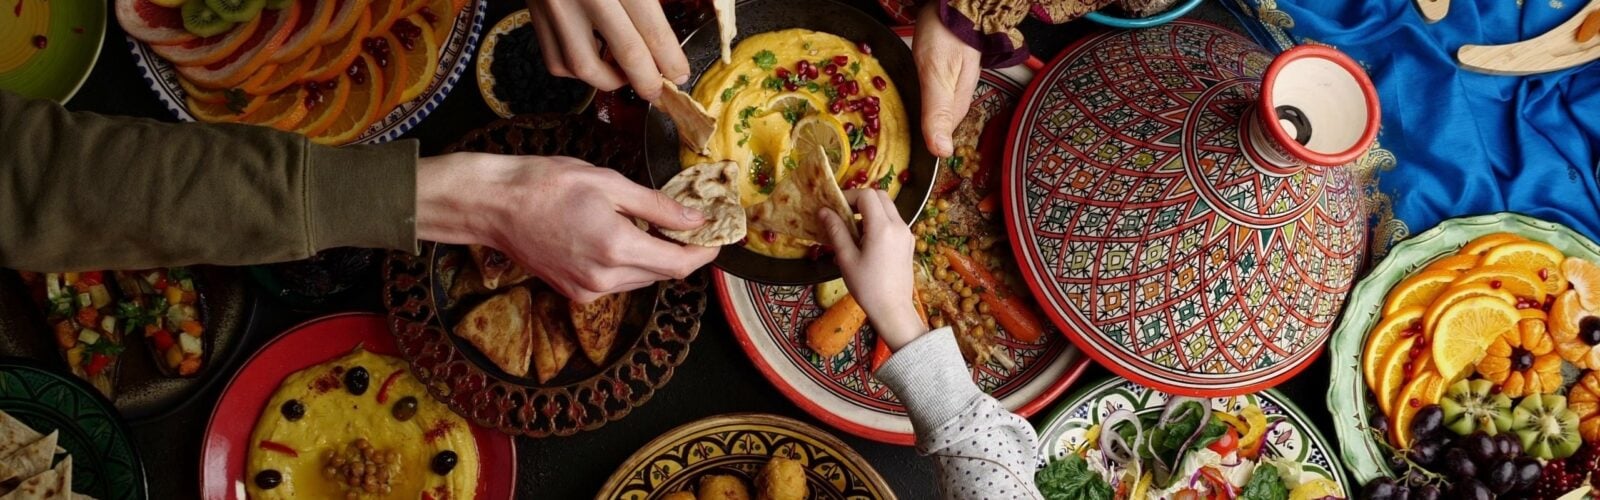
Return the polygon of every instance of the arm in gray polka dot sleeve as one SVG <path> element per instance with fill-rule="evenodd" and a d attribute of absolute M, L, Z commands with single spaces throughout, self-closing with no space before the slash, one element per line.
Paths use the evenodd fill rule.
<path fill-rule="evenodd" d="M 963 360 L 951 329 L 947 327 L 926 334 L 901 348 L 876 372 L 876 377 L 890 388 L 906 406 L 916 434 L 918 453 L 934 458 L 945 499 L 1017 499 L 1042 498 L 1033 482 L 1037 437 L 1031 425 L 1024 419 L 1003 408 L 997 400 L 981 391 L 972 381 L 970 371 Z"/>

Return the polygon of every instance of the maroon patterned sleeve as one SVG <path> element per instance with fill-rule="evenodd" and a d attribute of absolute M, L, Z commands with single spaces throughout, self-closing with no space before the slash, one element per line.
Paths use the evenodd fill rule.
<path fill-rule="evenodd" d="M 1049 24 L 1058 24 L 1078 18 L 1113 2 L 1115 0 L 928 0 L 938 2 L 940 19 L 954 34 L 982 53 L 981 65 L 988 68 L 1013 66 L 1024 62 L 1029 55 L 1023 38 L 1017 27 L 1029 13 Z"/>

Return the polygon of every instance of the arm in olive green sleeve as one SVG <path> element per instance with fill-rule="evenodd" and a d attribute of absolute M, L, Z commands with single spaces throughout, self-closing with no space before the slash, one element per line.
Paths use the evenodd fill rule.
<path fill-rule="evenodd" d="M 0 92 L 0 267 L 42 271 L 145 268 L 194 264 L 242 265 L 301 259 L 328 247 L 350 246 L 416 251 L 415 231 L 417 146 L 415 141 L 337 148 L 314 145 L 303 136 L 243 125 L 165 123 L 152 120 L 69 112 L 55 104 Z"/>

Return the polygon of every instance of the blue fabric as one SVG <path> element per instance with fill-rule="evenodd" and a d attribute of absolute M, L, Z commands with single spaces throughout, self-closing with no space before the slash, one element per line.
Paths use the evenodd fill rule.
<path fill-rule="evenodd" d="M 1260 0 L 1220 0 L 1242 20 L 1259 43 L 1280 50 L 1290 39 L 1295 43 L 1317 42 L 1337 47 L 1364 65 L 1379 91 L 1383 113 L 1379 144 L 1396 156 L 1394 168 L 1377 173 L 1378 189 L 1392 198 L 1393 215 L 1414 235 L 1447 218 L 1510 211 L 1565 224 L 1593 238 L 1600 236 L 1600 194 L 1596 187 L 1600 158 L 1600 64 L 1592 63 L 1557 72 L 1520 77 L 1486 75 L 1461 69 L 1453 54 L 1464 44 L 1490 45 L 1515 42 L 1540 35 L 1576 14 L 1588 0 L 1509 0 L 1453 0 L 1448 17 L 1432 25 L 1425 22 L 1411 0 L 1276 0 L 1263 11 Z"/>

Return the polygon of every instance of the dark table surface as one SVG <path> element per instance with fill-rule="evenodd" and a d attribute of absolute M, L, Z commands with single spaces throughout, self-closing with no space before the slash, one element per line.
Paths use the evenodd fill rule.
<path fill-rule="evenodd" d="M 655 397 L 621 421 L 573 437 L 541 439 L 518 438 L 518 498 L 590 499 L 619 464 L 646 442 L 676 426 L 709 416 L 733 412 L 765 412 L 791 416 L 828 429 L 783 396 L 758 372 L 735 341 L 722 310 L 713 303 L 704 318 L 702 330 L 685 363 Z M 223 384 L 218 384 L 182 409 L 161 420 L 132 428 L 146 465 L 151 499 L 193 498 L 198 496 L 199 453 L 205 426 Z M 174 120 L 139 76 L 121 29 L 111 21 L 100 59 L 84 87 L 66 106 L 72 110 Z M 464 134 L 496 119 L 467 77 L 427 119 L 405 136 L 420 140 L 423 154 L 435 153 Z M 377 278 L 374 274 L 343 302 L 307 309 L 291 307 L 255 290 L 260 299 L 244 346 L 247 354 L 280 332 L 300 322 L 329 313 L 349 311 L 378 311 Z M 834 430 L 883 474 L 900 497 L 912 499 L 934 498 L 936 489 L 932 464 L 910 448 L 876 443 Z M 1303 408 L 1331 439 L 1331 425 L 1324 401 L 1329 364 L 1325 357 L 1278 389 Z M 1047 62 L 1072 41 L 1094 27 L 1082 21 L 1057 27 L 1029 21 L 1023 27 L 1035 55 Z M 1207 2 L 1189 16 L 1237 28 L 1237 22 L 1216 2 Z M 486 27 L 520 7 L 521 1 L 497 0 L 489 3 Z M 887 22 L 887 18 L 872 0 L 843 0 Z M 1111 376 L 1106 369 L 1092 365 L 1082 380 L 1089 381 Z M 1047 411 L 1034 419 L 1038 424 Z"/>

